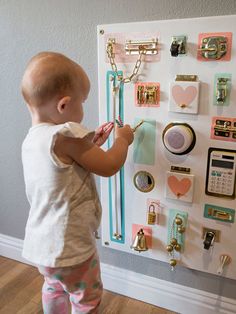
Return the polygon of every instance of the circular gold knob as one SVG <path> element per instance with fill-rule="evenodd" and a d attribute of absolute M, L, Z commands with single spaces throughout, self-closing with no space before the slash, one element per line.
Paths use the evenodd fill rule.
<path fill-rule="evenodd" d="M 168 252 L 172 252 L 174 248 L 173 247 L 172 245 L 168 245 L 167 244 L 166 249 Z"/>
<path fill-rule="evenodd" d="M 173 247 L 174 246 L 177 244 L 177 239 L 176 238 L 172 238 L 170 241 L 170 243 Z"/>
<path fill-rule="evenodd" d="M 169 262 L 172 267 L 175 267 L 177 263 L 176 259 L 170 259 L 170 261 Z"/>
<path fill-rule="evenodd" d="M 175 223 L 178 225 L 180 225 L 184 222 L 183 221 L 180 217 L 176 217 L 175 219 Z"/>
<path fill-rule="evenodd" d="M 178 226 L 177 231 L 182 234 L 183 233 L 184 233 L 186 229 L 185 228 L 184 226 Z"/>
<path fill-rule="evenodd" d="M 181 245 L 177 243 L 178 244 L 176 244 L 174 249 L 178 252 L 181 251 Z"/>

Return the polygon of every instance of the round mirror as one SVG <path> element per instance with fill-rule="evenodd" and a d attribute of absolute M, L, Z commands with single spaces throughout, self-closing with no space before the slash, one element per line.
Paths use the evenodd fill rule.
<path fill-rule="evenodd" d="M 154 183 L 155 184 L 153 176 L 149 173 L 145 171 L 140 171 L 136 173 L 134 177 L 134 184 L 137 189 L 142 192 L 147 192 L 151 191 L 154 187 Z"/>

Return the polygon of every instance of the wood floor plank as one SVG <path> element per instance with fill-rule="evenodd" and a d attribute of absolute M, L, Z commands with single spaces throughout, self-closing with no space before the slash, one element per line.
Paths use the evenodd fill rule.
<path fill-rule="evenodd" d="M 0 273 L 0 277 L 5 274 L 5 273 L 13 268 L 16 264 L 17 263 L 13 260 L 1 257 L 0 257 L 2 264 L 1 262 Z"/>
<path fill-rule="evenodd" d="M 20 291 L 16 295 L 14 299 L 9 303 L 5 305 L 6 306 L 1 309 L 9 313 L 14 313 L 14 310 L 19 309 L 25 306 L 25 304 L 29 303 L 34 295 L 35 295 L 40 288 L 41 287 L 41 283 L 39 281 L 37 276 L 34 280 L 33 280 Z M 34 303 L 37 305 L 39 304 Z"/>
<path fill-rule="evenodd" d="M 16 314 L 43 314 L 43 311 L 41 305 L 37 304 L 33 302 L 29 302 L 18 311 L 17 310 Z"/>
<path fill-rule="evenodd" d="M 0 309 L 1 309 L 8 304 L 10 304 L 15 298 L 29 283 L 35 279 L 38 275 L 34 268 L 28 267 L 30 268 L 25 269 L 20 275 L 18 275 L 11 281 L 7 284 L 0 288 Z"/>
<path fill-rule="evenodd" d="M 0 314 L 43 314 L 41 299 L 41 291 L 43 283 L 43 278 L 35 267 L 23 264 L 6 258 L 0 257 Z M 99 313 L 102 314 L 137 314 L 141 313 L 146 314 L 176 314 L 173 312 L 159 308 L 152 305 L 104 290 L 103 296 Z"/>
<path fill-rule="evenodd" d="M 18 275 L 19 275 L 25 270 L 28 268 L 28 265 L 21 263 L 19 263 L 12 268 L 7 271 L 6 271 L 4 275 L 0 277 L 0 286 L 5 285 L 11 281 Z"/>

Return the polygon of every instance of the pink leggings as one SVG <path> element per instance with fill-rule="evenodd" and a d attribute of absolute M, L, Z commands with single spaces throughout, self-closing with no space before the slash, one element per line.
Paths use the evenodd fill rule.
<path fill-rule="evenodd" d="M 100 274 L 99 256 L 95 253 L 86 261 L 81 264 L 69 267 L 54 268 L 38 266 L 39 272 L 43 275 L 45 280 L 42 291 L 42 299 L 44 314 L 69 314 L 69 301 L 70 301 L 73 314 L 82 314 L 89 313 L 98 314 L 98 307 L 101 301 L 102 291 L 102 284 Z"/>

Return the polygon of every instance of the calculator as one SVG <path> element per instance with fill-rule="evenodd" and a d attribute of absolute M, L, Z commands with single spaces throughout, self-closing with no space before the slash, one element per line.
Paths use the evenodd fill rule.
<path fill-rule="evenodd" d="M 214 196 L 221 197 L 235 198 L 235 188 L 236 166 L 236 151 L 232 150 L 215 148 L 210 147 L 208 151 L 208 161 L 206 177 L 206 181 L 205 194 Z"/>

